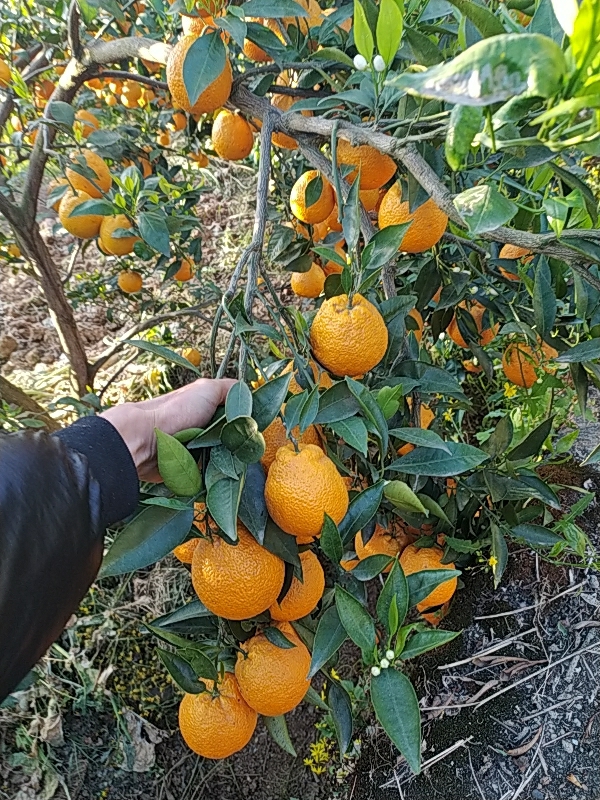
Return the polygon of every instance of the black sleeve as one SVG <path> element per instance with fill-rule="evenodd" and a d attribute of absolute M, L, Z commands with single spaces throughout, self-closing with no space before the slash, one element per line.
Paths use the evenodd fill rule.
<path fill-rule="evenodd" d="M 54 435 L 27 432 L 0 436 L 0 702 L 9 694 L 59 635 L 96 576 L 102 558 L 104 529 L 134 512 L 138 498 L 138 480 L 133 460 L 123 440 L 114 427 L 102 417 L 83 419 Z"/>

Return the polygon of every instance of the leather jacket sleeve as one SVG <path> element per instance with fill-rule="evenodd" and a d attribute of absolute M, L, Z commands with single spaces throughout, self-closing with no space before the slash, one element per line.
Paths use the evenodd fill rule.
<path fill-rule="evenodd" d="M 108 421 L 99 416 L 83 419 L 54 435 L 28 432 L 0 435 L 0 702 L 13 690 L 61 632 L 95 578 L 102 559 L 104 529 L 134 512 L 138 498 L 138 479 L 133 461 L 123 439 Z"/>

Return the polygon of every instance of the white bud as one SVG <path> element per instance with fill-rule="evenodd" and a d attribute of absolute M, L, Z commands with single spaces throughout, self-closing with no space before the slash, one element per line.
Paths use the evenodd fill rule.
<path fill-rule="evenodd" d="M 499 296 L 498 295 L 498 293 L 494 288 L 490 288 L 488 291 L 488 295 L 491 297 Z"/>
<path fill-rule="evenodd" d="M 474 286 L 470 288 L 470 293 L 474 295 L 475 293 L 476 295 L 479 290 L 477 289 L 479 288 Z"/>
<path fill-rule="evenodd" d="M 476 367 L 479 364 L 478 359 L 477 357 L 473 357 L 472 362 Z"/>
<path fill-rule="evenodd" d="M 373 60 L 373 66 L 376 71 L 380 73 L 385 71 L 386 67 L 385 61 L 381 55 L 376 55 Z"/>
<path fill-rule="evenodd" d="M 441 342 L 442 341 L 446 338 L 446 334 L 444 330 L 443 332 L 440 333 L 438 338 Z"/>
<path fill-rule="evenodd" d="M 381 672 L 380 668 L 376 666 L 373 666 L 371 669 L 371 674 L 375 677 L 379 676 Z"/>
<path fill-rule="evenodd" d="M 388 659 L 387 658 L 383 658 L 382 660 L 381 658 L 380 665 L 381 669 L 387 669 L 390 665 L 390 663 Z"/>
<path fill-rule="evenodd" d="M 390 649 L 391 650 L 387 650 L 385 656 L 389 661 L 393 661 L 395 657 L 395 653 L 394 651 Z"/>
<path fill-rule="evenodd" d="M 452 271 L 455 273 L 460 273 L 462 270 L 460 266 L 454 266 L 453 268 L 452 266 Z"/>
<path fill-rule="evenodd" d="M 368 63 L 364 56 L 357 54 L 353 60 L 355 68 L 360 71 L 365 71 L 368 67 Z"/>

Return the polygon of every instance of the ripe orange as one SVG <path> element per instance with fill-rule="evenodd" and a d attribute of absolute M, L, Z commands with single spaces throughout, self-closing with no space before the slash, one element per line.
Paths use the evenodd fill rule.
<path fill-rule="evenodd" d="M 171 137 L 169 131 L 163 130 L 158 132 L 157 137 L 157 144 L 163 147 L 169 147 L 171 143 Z"/>
<path fill-rule="evenodd" d="M 252 61 L 269 63 L 273 61 L 272 57 L 256 44 L 248 39 L 244 39 L 243 51 L 244 55 Z M 252 17 L 247 20 L 250 22 L 259 23 L 263 24 L 272 29 L 272 25 L 268 23 L 275 23 L 276 28 L 275 32 L 279 33 L 279 29 L 275 20 L 265 20 L 261 18 Z"/>
<path fill-rule="evenodd" d="M 529 263 L 535 257 L 529 249 L 514 245 L 506 244 L 500 249 L 499 258 L 504 259 L 521 260 L 525 263 Z M 513 281 L 520 281 L 520 276 L 502 267 L 499 267 L 499 272 L 507 279 Z"/>
<path fill-rule="evenodd" d="M 133 80 L 127 80 L 123 82 L 121 93 L 121 100 L 122 104 L 129 108 L 134 108 L 138 107 L 138 102 L 142 95 L 142 86 L 137 82 Z"/>
<path fill-rule="evenodd" d="M 360 167 L 360 190 L 371 190 L 378 189 L 390 180 L 396 172 L 397 168 L 395 163 L 388 155 L 381 153 L 370 145 L 353 146 L 344 139 L 339 139 L 337 145 L 337 164 L 342 165 L 349 165 L 357 167 L 345 178 L 352 183 Z"/>
<path fill-rule="evenodd" d="M 187 347 L 182 349 L 181 355 L 193 364 L 193 366 L 199 367 L 201 363 L 202 359 L 201 353 L 197 349 L 193 347 Z"/>
<path fill-rule="evenodd" d="M 72 162 L 80 167 L 86 167 L 92 171 L 95 176 L 92 181 L 70 168 L 66 168 L 66 176 L 73 188 L 78 191 L 86 192 L 92 198 L 99 198 L 110 190 L 112 182 L 112 177 L 105 161 L 96 153 L 90 150 L 83 150 L 79 153 L 75 153 L 72 157 Z"/>
<path fill-rule="evenodd" d="M 318 366 L 315 361 L 310 361 L 309 364 L 313 377 L 314 382 L 318 384 L 319 388 L 325 390 L 330 388 L 333 386 L 333 382 L 327 373 Z M 293 394 L 297 394 L 302 393 L 303 389 L 296 379 L 295 375 L 293 375 L 288 388 L 289 392 Z M 294 363 L 292 360 L 281 373 L 284 374 L 294 371 Z"/>
<path fill-rule="evenodd" d="M 360 294 L 355 294 L 350 302 L 348 295 L 342 294 L 330 298 L 322 304 L 313 320 L 310 332 L 310 340 L 315 358 L 329 371 L 338 376 L 358 376 L 370 371 L 383 359 L 388 346 L 388 332 L 383 318 L 378 309 Z"/>
<path fill-rule="evenodd" d="M 290 25 L 298 26 L 300 32 L 305 36 L 309 35 L 310 28 L 318 27 L 323 23 L 324 19 L 322 10 L 317 0 L 298 0 L 299 4 L 308 12 L 309 16 L 300 18 L 292 17 L 284 18 L 283 22 L 286 27 Z"/>
<path fill-rule="evenodd" d="M 479 346 L 485 346 L 491 342 L 495 337 L 499 329 L 499 324 L 497 323 L 492 327 L 483 328 L 486 307 L 477 302 L 468 303 L 464 301 L 459 304 L 459 307 L 465 309 L 470 313 L 474 320 L 479 334 Z M 455 315 L 449 325 L 446 332 L 455 344 L 466 349 L 468 345 L 461 333 Z"/>
<path fill-rule="evenodd" d="M 120 256 L 126 255 L 132 252 L 136 242 L 141 240 L 138 236 L 134 235 L 122 237 L 115 237 L 115 232 L 120 229 L 132 229 L 132 222 L 123 214 L 119 214 L 114 216 L 107 216 L 102 218 L 102 222 L 100 226 L 99 237 L 105 251 L 110 254 Z"/>
<path fill-rule="evenodd" d="M 410 253 L 419 253 L 431 248 L 439 242 L 445 232 L 448 222 L 448 216 L 430 199 L 425 202 L 411 214 L 408 201 L 402 202 L 400 186 L 396 182 L 384 196 L 379 209 L 378 218 L 380 229 L 393 225 L 405 223 L 410 221 L 411 223 L 401 243 L 399 250 Z"/>
<path fill-rule="evenodd" d="M 11 80 L 11 70 L 9 65 L 2 59 L 0 59 L 0 88 L 7 88 Z"/>
<path fill-rule="evenodd" d="M 286 622 L 280 622 L 276 626 L 295 646 L 291 648 L 281 648 L 270 643 L 263 633 L 257 635 L 240 645 L 243 652 L 238 652 L 235 673 L 242 696 L 251 708 L 265 716 L 279 716 L 290 711 L 300 703 L 310 686 L 310 682 L 307 677 L 311 659 L 309 651 L 299 638 L 290 624 Z"/>
<path fill-rule="evenodd" d="M 86 109 L 80 109 L 75 114 L 75 130 L 79 129 L 83 137 L 86 138 L 92 133 L 100 127 L 99 121 L 95 115 Z"/>
<path fill-rule="evenodd" d="M 466 372 L 473 374 L 478 374 L 482 372 L 482 367 L 475 363 L 474 359 L 468 359 L 462 361 L 462 365 Z"/>
<path fill-rule="evenodd" d="M 47 197 L 51 194 L 53 190 L 62 185 L 67 185 L 67 181 L 66 178 L 59 178 L 57 179 L 51 179 L 48 184 L 47 189 Z M 53 202 L 51 207 L 54 211 L 58 211 L 59 206 L 62 198 L 62 196 Z"/>
<path fill-rule="evenodd" d="M 346 487 L 334 464 L 317 445 L 309 444 L 300 444 L 298 453 L 291 444 L 279 449 L 268 473 L 265 488 L 265 499 L 269 513 L 277 525 L 286 532 L 297 537 L 298 543 L 306 543 L 320 534 L 326 512 L 337 525 L 346 513 L 349 501 Z"/>
<path fill-rule="evenodd" d="M 187 155 L 191 160 L 198 164 L 199 167 L 207 167 L 209 163 L 209 160 L 206 154 L 202 152 L 192 152 Z"/>
<path fill-rule="evenodd" d="M 302 568 L 302 581 L 298 580 L 294 575 L 289 590 L 280 603 L 276 602 L 269 610 L 272 618 L 279 621 L 293 621 L 308 615 L 313 611 L 323 595 L 325 584 L 324 571 L 316 555 L 312 551 L 308 550 L 299 554 Z"/>
<path fill-rule="evenodd" d="M 167 62 L 166 71 L 167 82 L 174 106 L 196 115 L 212 112 L 224 105 L 227 101 L 231 92 L 233 76 L 230 61 L 226 61 L 225 67 L 221 73 L 201 94 L 192 107 L 183 81 L 183 66 L 187 52 L 197 38 L 196 36 L 183 36 L 172 49 Z"/>
<path fill-rule="evenodd" d="M 416 308 L 412 308 L 408 315 L 415 321 L 417 325 L 417 329 L 407 327 L 407 332 L 412 332 L 416 339 L 419 344 L 421 342 L 424 328 L 424 323 L 423 318 L 420 312 Z"/>
<path fill-rule="evenodd" d="M 214 150 L 224 160 L 241 160 L 247 157 L 252 150 L 254 140 L 252 130 L 247 121 L 241 116 L 223 108 L 217 115 L 213 123 L 211 136 Z"/>
<path fill-rule="evenodd" d="M 122 270 L 118 276 L 117 283 L 119 287 L 123 292 L 128 294 L 132 293 L 136 293 L 141 290 L 143 283 L 142 275 L 139 272 L 131 270 Z M 102 248 L 102 244 L 100 241 L 100 245 Z"/>
<path fill-rule="evenodd" d="M 181 265 L 177 271 L 173 276 L 173 279 L 183 282 L 189 281 L 194 275 L 194 265 L 192 261 L 188 258 L 184 258 L 181 263 Z"/>
<path fill-rule="evenodd" d="M 428 428 L 431 423 L 435 420 L 435 414 L 427 404 L 421 403 L 420 407 L 419 420 L 419 426 L 424 429 Z M 412 409 L 412 398 L 407 396 L 406 401 L 410 411 Z"/>
<path fill-rule="evenodd" d="M 177 111 L 172 116 L 172 122 L 168 123 L 168 127 L 175 131 L 179 131 L 185 129 L 187 122 L 187 118 L 183 112 Z"/>
<path fill-rule="evenodd" d="M 333 188 L 325 178 L 321 175 L 322 185 L 320 196 L 313 204 L 307 207 L 305 195 L 308 185 L 321 174 L 316 170 L 309 170 L 301 175 L 297 180 L 292 188 L 290 196 L 290 204 L 292 212 L 297 219 L 308 224 L 315 224 L 324 221 L 332 211 L 335 204 L 335 197 Z"/>
<path fill-rule="evenodd" d="M 435 547 L 418 548 L 410 543 L 404 550 L 400 557 L 400 563 L 406 576 L 425 570 L 453 569 L 456 566 L 452 563 L 444 564 L 440 563 L 444 552 L 439 548 Z M 417 609 L 422 612 L 434 607 L 442 605 L 451 599 L 456 590 L 458 581 L 456 577 L 448 580 L 439 585 L 423 600 L 417 604 Z"/>
<path fill-rule="evenodd" d="M 379 203 L 380 195 L 379 187 L 374 189 L 361 189 L 359 192 L 360 199 L 366 211 L 374 211 Z"/>
<path fill-rule="evenodd" d="M 212 680 L 202 679 L 208 691 L 197 694 L 185 694 L 179 708 L 179 728 L 186 743 L 195 753 L 206 758 L 217 759 L 225 758 L 240 750 L 248 744 L 254 732 L 257 721 L 257 713 L 248 706 L 241 694 L 237 680 L 232 673 L 226 673 L 216 687 L 218 694 L 212 695 L 215 688 Z"/>
<path fill-rule="evenodd" d="M 514 342 L 509 344 L 502 357 L 502 369 L 507 379 L 512 383 L 518 386 L 529 389 L 534 385 L 537 379 L 537 370 L 540 365 L 540 360 L 538 356 L 532 349 L 530 345 L 523 343 Z"/>
<path fill-rule="evenodd" d="M 362 535 L 360 531 L 356 534 L 354 542 L 354 548 L 359 561 L 373 555 L 387 555 L 393 558 L 400 555 L 409 542 L 408 535 L 401 529 L 397 532 L 385 528 L 377 523 L 374 533 L 367 543 L 363 544 Z M 392 563 L 383 571 L 388 573 L 391 569 Z"/>
<path fill-rule="evenodd" d="M 298 296 L 308 298 L 317 298 L 323 291 L 326 276 L 322 268 L 317 264 L 313 262 L 309 270 L 303 273 L 293 272 L 291 279 L 291 290 Z"/>
<path fill-rule="evenodd" d="M 75 208 L 83 203 L 92 199 L 90 195 L 84 191 L 80 191 L 74 192 L 69 188 L 62 197 L 58 209 L 59 219 L 64 228 L 70 233 L 78 238 L 87 239 L 91 239 L 98 235 L 103 217 L 99 215 L 92 215 L 88 214 L 79 216 L 71 217 L 70 214 Z"/>
<path fill-rule="evenodd" d="M 242 523 L 238 523 L 238 542 L 234 546 L 217 536 L 207 539 L 201 539 L 195 551 L 192 566 L 192 583 L 201 602 L 213 613 L 227 619 L 240 620 L 253 617 L 265 611 L 276 601 L 283 584 L 285 570 L 283 561 L 260 545 L 256 541 Z"/>
<path fill-rule="evenodd" d="M 20 249 L 18 245 L 14 243 L 10 243 L 6 249 L 7 253 L 14 258 L 21 258 L 22 254 Z"/>
<path fill-rule="evenodd" d="M 327 278 L 331 274 L 339 274 L 343 272 L 343 267 L 332 259 L 327 261 L 323 267 L 323 270 Z M 344 249 L 342 244 L 338 242 L 334 247 L 334 250 L 341 256 L 344 261 L 347 261 L 347 255 Z"/>
<path fill-rule="evenodd" d="M 200 540 L 199 536 L 194 538 L 190 539 L 174 548 L 173 555 L 181 562 L 185 564 L 191 564 L 193 560 L 193 555 L 195 551 L 196 547 Z"/>
<path fill-rule="evenodd" d="M 265 472 L 268 472 L 275 459 L 277 451 L 290 443 L 286 433 L 286 429 L 280 417 L 276 417 L 264 431 L 263 435 L 265 442 L 265 452 L 260 460 Z M 297 442 L 305 444 L 310 444 L 321 446 L 321 439 L 319 431 L 314 425 L 310 425 L 301 435 L 297 425 L 292 431 L 292 435 Z"/>

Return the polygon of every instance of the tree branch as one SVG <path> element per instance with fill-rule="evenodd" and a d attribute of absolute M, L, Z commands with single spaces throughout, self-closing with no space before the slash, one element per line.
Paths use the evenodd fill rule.
<path fill-rule="evenodd" d="M 77 0 L 71 0 L 67 22 L 67 35 L 69 48 L 73 58 L 79 59 L 81 55 L 81 42 L 79 24 L 80 26 L 80 15 Z"/>
<path fill-rule="evenodd" d="M 124 80 L 132 80 L 157 89 L 164 90 L 168 90 L 168 85 L 167 83 L 151 77 L 129 72 L 124 70 L 102 70 L 101 75 L 103 78 L 108 77 L 112 77 Z"/>

